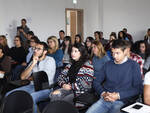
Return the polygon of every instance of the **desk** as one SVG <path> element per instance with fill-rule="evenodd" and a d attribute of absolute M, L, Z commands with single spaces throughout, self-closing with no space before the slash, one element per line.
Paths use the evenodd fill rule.
<path fill-rule="evenodd" d="M 137 102 L 133 104 L 126 107 L 122 109 L 121 110 L 127 113 L 150 113 L 150 106 Z M 142 106 L 142 107 L 138 109 L 132 107 L 136 105 L 138 105 Z"/>

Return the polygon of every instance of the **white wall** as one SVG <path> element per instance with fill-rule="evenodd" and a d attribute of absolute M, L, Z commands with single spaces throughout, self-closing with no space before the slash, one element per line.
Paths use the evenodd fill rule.
<path fill-rule="evenodd" d="M 0 0 L 0 34 L 8 34 L 8 41 L 10 46 L 12 46 L 13 38 L 16 34 L 16 28 L 19 24 L 20 26 L 20 21 L 22 18 L 26 18 L 28 22 L 27 24 L 31 30 L 33 30 L 35 33 L 41 40 L 46 41 L 46 40 L 50 35 L 54 35 L 58 36 L 58 32 L 61 28 L 65 30 L 65 8 L 73 8 L 84 9 L 84 39 L 88 36 L 93 36 L 93 32 L 97 30 L 101 30 L 104 31 L 104 36 L 109 39 L 109 34 L 113 31 L 117 32 L 123 28 L 123 27 L 127 27 L 129 32 L 133 35 L 134 39 L 135 40 L 142 39 L 146 31 L 149 26 L 150 15 L 149 14 L 150 9 L 149 4 L 150 4 L 150 0 L 78 0 L 78 4 L 75 6 L 73 5 L 72 0 Z"/>
<path fill-rule="evenodd" d="M 109 38 L 108 37 L 110 33 L 110 32 L 114 31 L 118 33 L 119 30 L 122 30 L 123 26 L 124 27 L 128 28 L 129 33 L 131 33 L 135 41 L 136 40 L 143 39 L 144 36 L 147 30 L 150 26 L 150 17 L 149 13 L 150 9 L 150 0 L 103 0 L 103 28 L 105 36 L 105 37 Z"/>
<path fill-rule="evenodd" d="M 8 37 L 7 35 L 9 45 L 12 46 L 13 44 L 13 39 L 16 34 L 16 27 L 20 25 L 20 21 L 23 17 L 27 19 L 27 24 L 31 30 L 35 31 L 34 32 L 41 40 L 46 41 L 46 40 L 50 35 L 54 35 L 58 36 L 58 31 L 62 29 L 65 30 L 65 8 L 75 8 L 84 9 L 84 34 L 85 36 L 89 35 L 93 35 L 94 30 L 99 28 L 98 21 L 98 5 L 100 4 L 97 4 L 98 0 L 82 0 L 80 1 L 78 0 L 78 4 L 75 6 L 73 5 L 72 0 L 0 0 L 0 5 L 3 7 L 0 7 L 0 15 L 1 13 L 0 22 L 0 34 L 8 34 Z"/>

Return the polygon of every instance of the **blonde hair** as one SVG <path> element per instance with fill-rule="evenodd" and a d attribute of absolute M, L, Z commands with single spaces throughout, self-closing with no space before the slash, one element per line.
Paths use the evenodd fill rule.
<path fill-rule="evenodd" d="M 56 52 L 59 48 L 58 40 L 56 36 L 50 36 L 47 40 L 47 44 L 49 40 L 51 40 L 55 43 L 55 47 L 54 48 L 50 48 L 49 46 L 48 53 L 51 54 L 52 54 Z"/>
<path fill-rule="evenodd" d="M 3 39 L 3 43 L 0 45 L 4 46 L 8 45 L 7 42 L 6 36 L 4 35 L 0 35 L 0 39 L 1 37 Z"/>
<path fill-rule="evenodd" d="M 106 55 L 106 51 L 104 49 L 103 45 L 101 44 L 102 43 L 96 40 L 92 43 L 97 47 L 98 51 L 97 57 L 101 58 L 105 56 Z"/>

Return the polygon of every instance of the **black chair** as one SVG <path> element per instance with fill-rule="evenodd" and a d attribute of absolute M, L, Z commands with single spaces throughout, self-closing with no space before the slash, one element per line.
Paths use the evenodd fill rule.
<path fill-rule="evenodd" d="M 50 102 L 44 109 L 42 113 L 78 113 L 78 111 L 75 107 L 75 106 L 65 101 L 52 101 L 54 102 Z"/>
<path fill-rule="evenodd" d="M 47 72 L 41 71 L 37 72 L 36 72 L 32 74 L 33 78 L 34 86 L 35 87 L 35 91 L 43 90 L 44 89 L 48 89 L 49 88 L 49 84 L 48 77 L 46 73 Z"/>
<path fill-rule="evenodd" d="M 2 106 L 1 113 L 33 113 L 33 101 L 31 95 L 24 91 L 19 90 L 21 91 L 16 91 L 11 93 L 6 97 L 4 99 Z"/>

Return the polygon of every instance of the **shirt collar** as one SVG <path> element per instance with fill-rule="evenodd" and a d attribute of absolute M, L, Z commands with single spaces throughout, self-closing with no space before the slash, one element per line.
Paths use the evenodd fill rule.
<path fill-rule="evenodd" d="M 125 63 L 128 59 L 126 56 L 123 61 L 120 63 L 119 64 L 121 64 Z M 114 62 L 116 64 L 118 64 L 118 63 L 115 62 L 115 59 Z"/>

